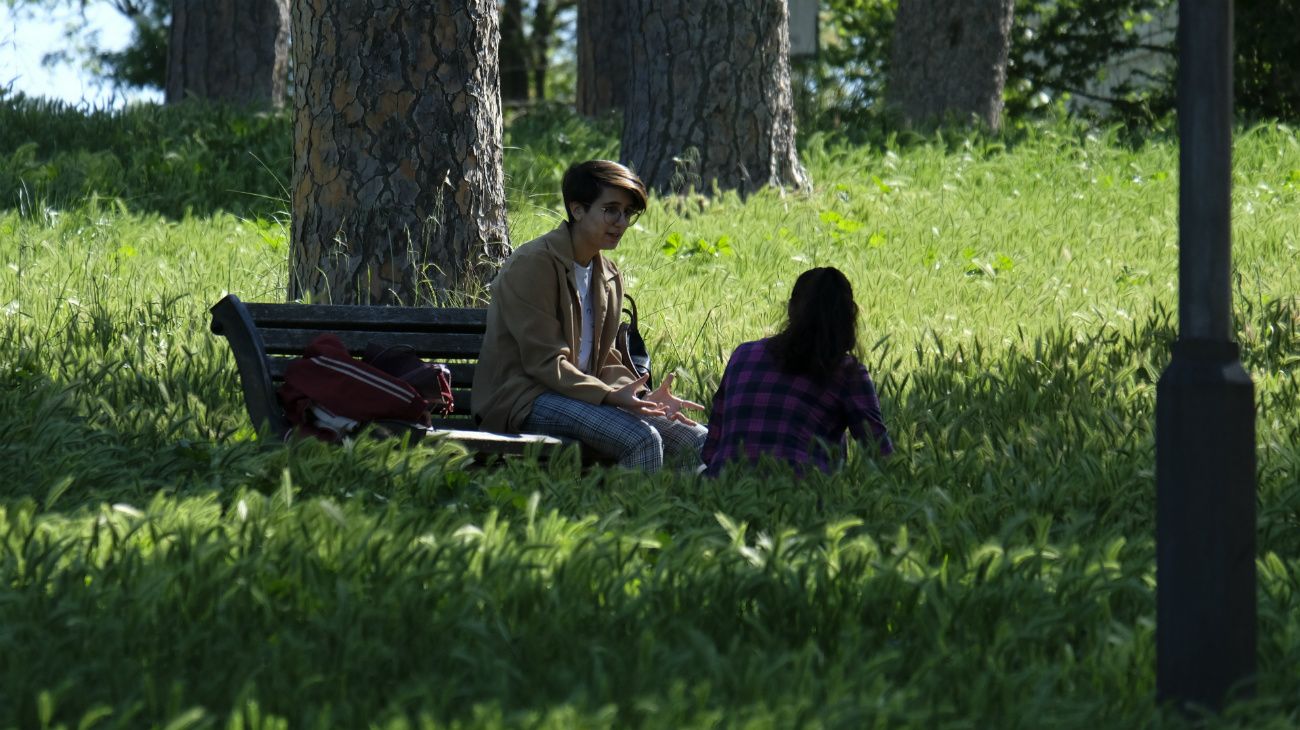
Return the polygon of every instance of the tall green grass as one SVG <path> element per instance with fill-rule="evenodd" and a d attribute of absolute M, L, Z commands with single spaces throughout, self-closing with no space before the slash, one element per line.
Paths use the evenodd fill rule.
<path fill-rule="evenodd" d="M 813 136 L 802 151 L 817 186 L 812 194 L 658 198 L 615 254 L 639 303 L 658 367 L 678 371 L 684 395 L 707 402 L 734 345 L 773 332 L 795 276 L 809 265 L 838 265 L 850 275 L 863 309 L 862 352 L 877 381 L 899 453 L 883 462 L 855 452 L 843 473 L 798 481 L 776 465 L 732 471 L 719 480 L 581 469 L 574 458 L 475 467 L 456 448 L 361 441 L 345 446 L 262 443 L 250 432 L 226 344 L 208 333 L 206 308 L 228 290 L 251 300 L 281 297 L 288 249 L 275 207 L 244 210 L 211 187 L 188 213 L 109 190 L 76 188 L 0 215 L 0 512 L 0 727 L 1186 727 L 1194 721 L 1154 703 L 1154 392 L 1176 330 L 1177 148 L 1157 140 L 1135 150 L 1106 133 L 1044 126 L 1009 144 L 977 138 L 856 147 Z M 1292 727 L 1299 721 L 1300 482 L 1300 312 L 1294 212 L 1300 202 L 1300 137 L 1283 126 L 1260 126 L 1237 135 L 1234 204 L 1236 332 L 1258 391 L 1260 672 L 1257 694 L 1206 722 L 1213 727 Z M 506 153 L 513 239 L 519 243 L 556 225 L 558 176 L 570 160 L 613 152 L 614 130 L 550 112 L 514 120 Z M 152 128 L 128 115 L 88 120 L 87 155 Z M 149 144 L 119 150 L 124 169 L 151 170 Z"/>

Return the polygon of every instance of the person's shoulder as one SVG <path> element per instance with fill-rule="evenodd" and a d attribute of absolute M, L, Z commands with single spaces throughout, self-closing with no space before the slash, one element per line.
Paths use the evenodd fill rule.
<path fill-rule="evenodd" d="M 493 282 L 493 287 L 505 286 L 513 290 L 529 291 L 548 286 L 545 282 L 564 278 L 564 267 L 547 245 L 544 236 L 523 244 L 516 248 L 502 265 Z"/>
<path fill-rule="evenodd" d="M 503 269 L 517 265 L 527 266 L 550 260 L 557 259 L 556 244 L 556 230 L 552 231 L 517 246 L 503 265 Z"/>
<path fill-rule="evenodd" d="M 510 261 L 542 256 L 547 256 L 551 255 L 554 230 L 518 245 L 507 260 Z"/>
<path fill-rule="evenodd" d="M 734 351 L 731 358 L 733 362 L 753 363 L 767 359 L 769 355 L 768 348 L 770 337 L 758 340 L 744 342 L 737 346 Z"/>

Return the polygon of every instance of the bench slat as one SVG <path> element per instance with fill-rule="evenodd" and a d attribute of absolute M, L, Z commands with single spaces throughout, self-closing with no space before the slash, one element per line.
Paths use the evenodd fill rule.
<path fill-rule="evenodd" d="M 431 428 L 426 431 L 425 438 L 442 438 L 461 444 L 471 451 L 482 454 L 521 455 L 531 449 L 537 451 L 540 456 L 545 456 L 564 446 L 567 442 L 554 437 L 536 434 L 503 434 L 479 431 Z"/>
<path fill-rule="evenodd" d="M 430 427 L 441 429 L 478 430 L 476 425 L 468 412 L 460 412 L 459 410 L 448 417 L 436 417 L 431 420 Z"/>
<path fill-rule="evenodd" d="M 351 353 L 359 355 L 365 351 L 367 344 L 374 342 L 384 347 L 411 346 L 417 355 L 426 358 L 477 358 L 483 339 L 481 335 L 465 333 L 414 333 L 407 331 L 365 331 L 292 329 L 259 329 L 267 353 L 299 355 L 311 341 L 326 331 L 336 333 Z"/>
<path fill-rule="evenodd" d="M 486 310 L 469 308 L 400 307 L 355 305 L 315 305 L 268 303 L 244 303 L 256 325 L 262 329 L 291 328 L 331 331 L 340 330 L 386 330 L 483 333 L 486 326 Z"/>

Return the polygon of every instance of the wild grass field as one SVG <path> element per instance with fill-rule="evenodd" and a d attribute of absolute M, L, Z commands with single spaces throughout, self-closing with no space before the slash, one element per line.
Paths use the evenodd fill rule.
<path fill-rule="evenodd" d="M 797 480 L 779 468 L 740 469 L 719 480 L 580 468 L 574 459 L 477 468 L 453 448 L 359 441 L 343 447 L 259 442 L 249 428 L 226 344 L 209 333 L 206 309 L 227 291 L 252 301 L 281 298 L 287 271 L 286 215 L 276 193 L 288 170 L 287 119 L 150 109 L 91 114 L 10 99 L 0 105 L 0 535 L 0 727 L 845 728 L 1189 727 L 1196 722 L 1154 702 L 1154 394 L 1176 331 L 1177 145 L 1165 138 L 1124 146 L 1113 131 L 1037 126 L 1010 138 L 889 136 L 859 147 L 811 134 L 801 144 L 815 190 L 657 198 L 615 254 L 639 303 L 658 369 L 676 371 L 683 394 L 707 403 L 733 346 L 774 331 L 795 276 L 807 266 L 833 264 L 849 273 L 862 309 L 861 354 L 876 379 L 898 454 L 880 462 L 855 453 L 842 473 Z M 1300 322 L 1300 134 L 1276 124 L 1239 129 L 1235 144 L 1234 241 L 1236 332 L 1258 401 L 1259 678 L 1255 695 L 1204 721 L 1206 727 L 1293 727 L 1300 723 Z M 512 239 L 519 244 L 556 224 L 558 176 L 570 160 L 617 153 L 613 129 L 550 112 L 512 121 L 506 154 Z"/>

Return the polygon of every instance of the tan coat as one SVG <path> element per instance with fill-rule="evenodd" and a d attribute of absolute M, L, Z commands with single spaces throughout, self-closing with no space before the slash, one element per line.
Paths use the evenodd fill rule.
<path fill-rule="evenodd" d="M 636 379 L 630 370 L 622 365 L 614 344 L 621 313 L 623 288 L 621 275 L 613 263 L 599 254 L 593 259 L 591 294 L 594 321 L 592 374 L 584 373 L 576 362 L 579 345 L 581 313 L 574 274 L 573 245 L 567 225 L 561 224 L 558 228 L 517 248 L 492 282 L 484 342 L 475 371 L 471 400 L 474 418 L 481 429 L 502 432 L 519 432 L 536 398 L 546 390 L 594 404 L 600 404 L 608 393 Z"/>

